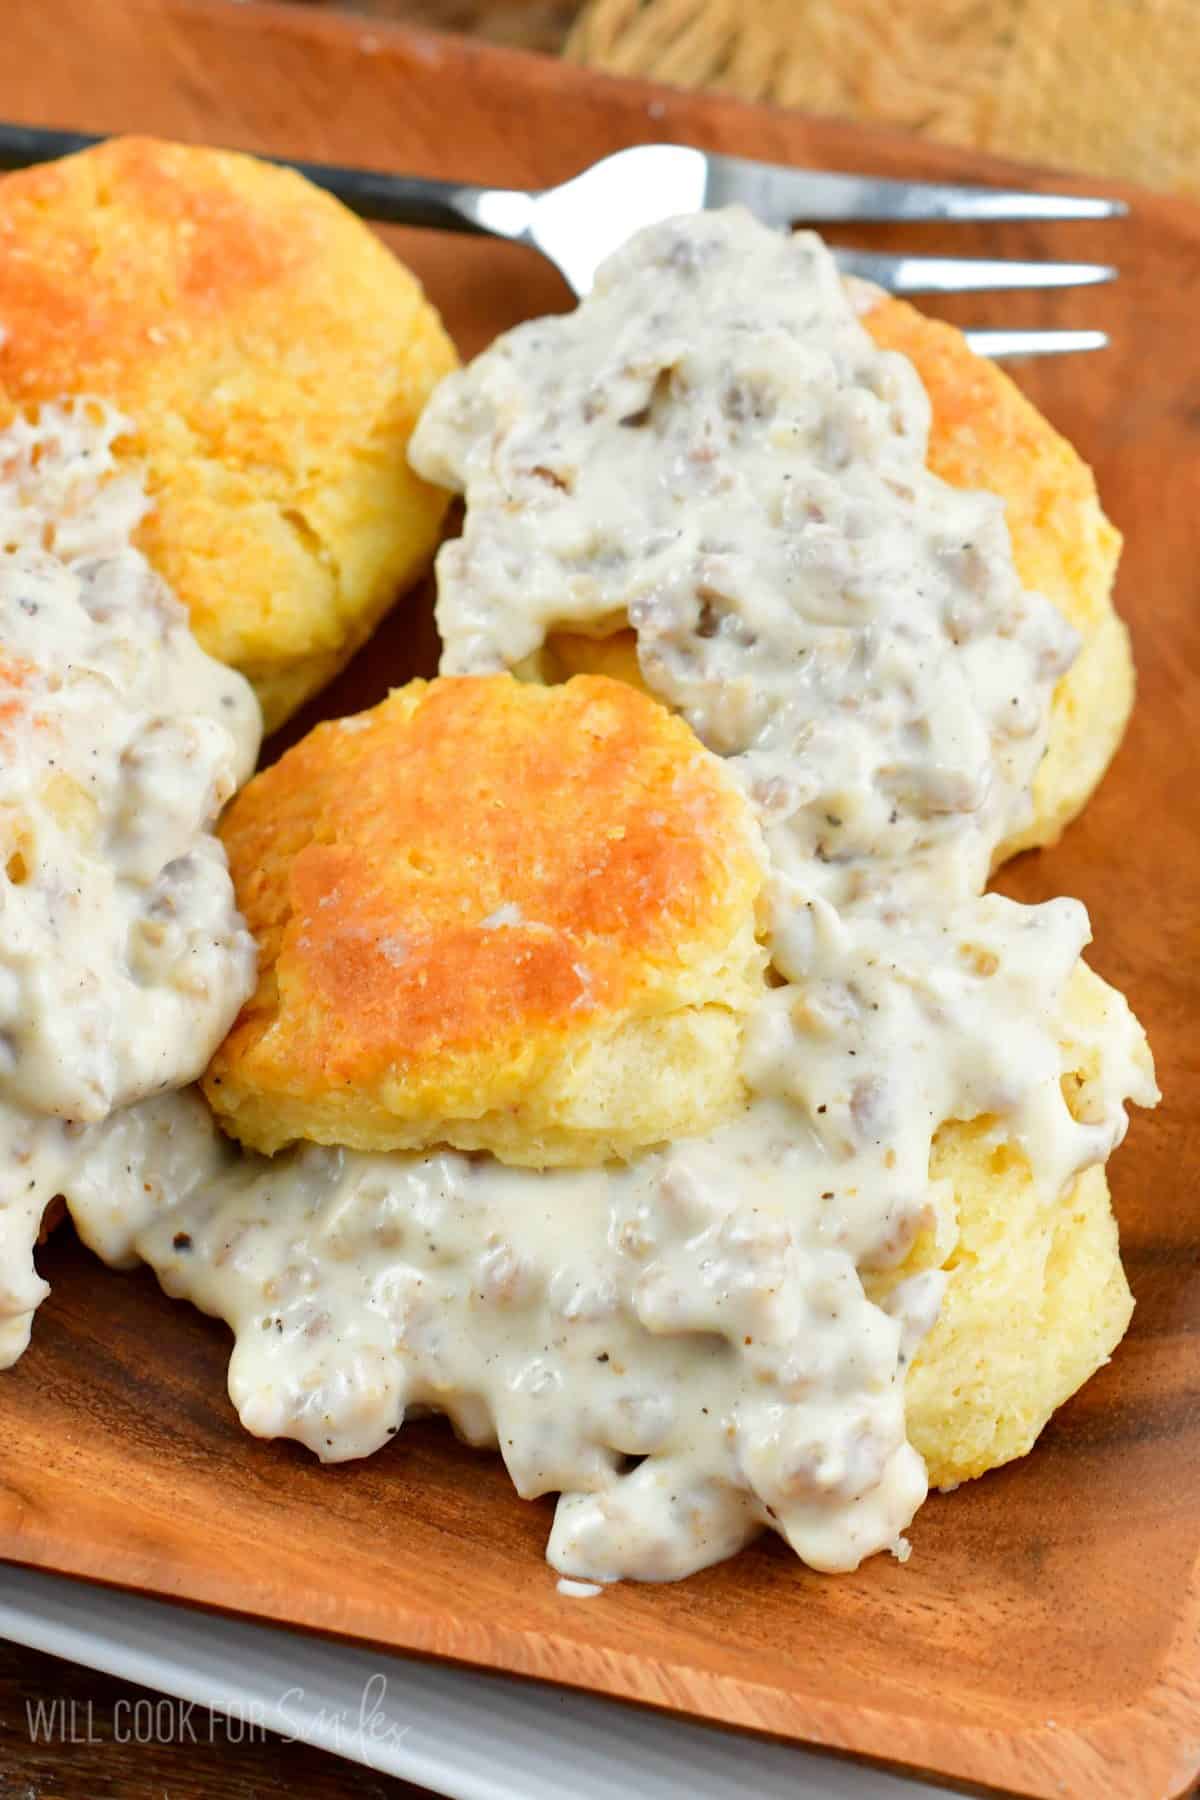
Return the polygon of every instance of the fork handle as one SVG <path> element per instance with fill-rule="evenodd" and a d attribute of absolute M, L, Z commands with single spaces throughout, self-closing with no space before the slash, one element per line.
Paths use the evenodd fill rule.
<path fill-rule="evenodd" d="M 437 179 L 276 157 L 259 158 L 297 172 L 332 195 L 361 217 L 375 222 L 485 235 L 502 234 L 474 214 L 483 189 Z M 79 152 L 103 141 L 103 135 L 4 124 L 0 124 L 0 170 L 12 170 Z"/>
<path fill-rule="evenodd" d="M 360 217 L 371 222 L 486 235 L 492 235 L 468 210 L 479 190 L 470 186 L 427 177 L 393 174 L 380 171 L 270 157 L 264 159 L 295 171 L 332 195 Z"/>

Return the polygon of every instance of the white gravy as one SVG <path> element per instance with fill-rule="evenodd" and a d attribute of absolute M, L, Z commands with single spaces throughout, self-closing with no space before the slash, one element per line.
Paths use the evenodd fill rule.
<path fill-rule="evenodd" d="M 1115 996 L 1102 1035 L 1103 1076 L 1084 1119 L 1063 1100 L 1063 990 L 1089 932 L 1083 908 L 1069 900 L 1029 909 L 981 891 L 995 847 L 1027 818 L 1054 682 L 1071 659 L 1072 635 L 1049 604 L 1019 588 L 998 500 L 951 492 L 923 469 L 929 406 L 909 364 L 872 346 L 817 239 L 781 240 L 737 213 L 696 218 L 646 232 L 613 260 L 576 313 L 520 327 L 437 391 L 412 445 L 420 472 L 467 494 L 465 535 L 438 560 L 445 669 L 465 673 L 522 664 L 555 626 L 600 631 L 630 620 L 647 682 L 723 757 L 764 825 L 770 856 L 770 944 L 777 980 L 746 1034 L 744 1112 L 707 1138 L 654 1150 L 627 1168 L 532 1173 L 453 1153 L 379 1156 L 300 1146 L 268 1162 L 233 1151 L 193 1095 L 153 1098 L 93 1126 L 64 1186 L 81 1234 L 109 1261 L 148 1260 L 167 1289 L 228 1320 L 236 1335 L 229 1392 L 251 1432 L 296 1437 L 327 1461 L 364 1455 L 389 1441 L 412 1408 L 443 1411 L 468 1442 L 497 1446 L 520 1494 L 560 1493 L 547 1557 L 568 1583 L 677 1578 L 731 1553 L 763 1526 L 775 1529 L 815 1568 L 845 1570 L 881 1548 L 907 1555 L 903 1532 L 926 1494 L 925 1468 L 904 1434 L 905 1370 L 938 1308 L 944 1275 L 916 1276 L 875 1306 L 861 1276 L 899 1265 L 924 1226 L 953 1241 L 953 1205 L 929 1179 L 930 1140 L 942 1120 L 990 1115 L 1052 1194 L 1121 1140 L 1125 1098 L 1153 1101 L 1136 1022 Z"/>
<path fill-rule="evenodd" d="M 80 1235 L 110 1263 L 149 1262 L 167 1291 L 227 1320 L 236 1334 L 228 1388 L 244 1425 L 255 1435 L 295 1437 L 326 1462 L 364 1456 L 386 1444 L 413 1410 L 439 1410 L 469 1444 L 498 1448 L 520 1495 L 561 1494 L 546 1555 L 561 1575 L 582 1582 L 677 1579 L 731 1554 L 765 1526 L 777 1530 L 811 1567 L 844 1571 L 881 1548 L 907 1555 L 902 1532 L 926 1494 L 925 1468 L 904 1434 L 906 1366 L 936 1315 L 946 1276 L 935 1270 L 908 1277 L 877 1307 L 865 1295 L 860 1270 L 894 1267 L 922 1222 L 953 1243 L 953 1198 L 928 1184 L 929 1134 L 945 1103 L 940 1091 L 883 1137 L 838 1144 L 789 1085 L 804 1057 L 786 1036 L 779 1055 L 768 1041 L 752 1048 L 757 1096 L 739 1119 L 708 1137 L 653 1151 L 626 1168 L 530 1173 L 483 1156 L 368 1154 L 301 1145 L 271 1160 L 243 1155 L 222 1139 L 201 1099 L 187 1093 L 145 1102 L 92 1129 L 90 1149 L 67 1193 Z M 997 1131 L 1024 1146 L 1051 1195 L 1072 1170 L 1105 1157 L 1124 1129 L 1124 1096 L 1154 1097 L 1138 1059 L 1142 1033 L 1118 996 L 1103 1031 L 1104 1072 L 1085 1121 L 1074 1121 L 1061 1100 L 1062 1058 L 1019 1010 L 1034 1005 L 1015 974 L 1010 996 L 1015 1052 L 1038 1056 Z M 877 1176 L 881 1142 L 922 1161 L 907 1206 Z M 1041 943 L 1041 968 L 1072 966 L 1079 938 L 1068 929 L 1058 942 Z M 943 1045 L 966 1059 L 964 1081 L 982 1044 L 967 1031 Z M 813 1063 L 813 1092 L 832 1093 Z M 943 1091 L 962 1091 L 950 1066 Z"/>
<path fill-rule="evenodd" d="M 522 324 L 436 390 L 417 428 L 409 454 L 420 473 L 467 496 L 464 532 L 438 555 L 438 619 L 446 674 L 515 667 L 538 652 L 552 627 L 601 633 L 626 620 L 636 629 L 642 676 L 735 770 L 770 828 L 777 856 L 798 867 L 807 886 L 839 904 L 867 887 L 911 889 L 914 878 L 974 894 L 984 884 L 994 846 L 1029 818 L 1029 787 L 1044 750 L 1050 692 L 1076 651 L 1076 635 L 1047 600 L 1020 587 L 999 498 L 952 489 L 926 469 L 929 399 L 908 359 L 874 346 L 818 237 L 779 235 L 735 208 L 645 230 L 601 268 L 593 293 L 572 313 Z"/>
<path fill-rule="evenodd" d="M 27 1342 L 31 1312 L 46 1289 L 33 1271 L 31 1250 L 45 1206 L 58 1190 L 83 1140 L 81 1128 L 142 1097 L 187 1083 L 199 1074 L 254 984 L 255 946 L 236 909 L 223 850 L 210 829 L 218 811 L 253 767 L 261 730 L 257 703 L 246 681 L 200 651 L 183 611 L 129 540 L 146 504 L 137 478 L 116 472 L 111 447 L 125 422 L 98 401 L 43 408 L 35 423 L 20 418 L 0 435 L 0 1137 L 6 1149 L 0 1201 L 0 1362 L 12 1361 Z"/>

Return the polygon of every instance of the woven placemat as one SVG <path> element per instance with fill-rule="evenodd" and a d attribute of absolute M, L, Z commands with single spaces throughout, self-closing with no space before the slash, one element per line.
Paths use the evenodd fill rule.
<path fill-rule="evenodd" d="M 683 86 L 709 87 L 824 114 L 892 123 L 938 139 L 1200 194 L 1200 0 L 589 0 L 567 43 L 569 57 L 615 73 L 639 74 Z"/>

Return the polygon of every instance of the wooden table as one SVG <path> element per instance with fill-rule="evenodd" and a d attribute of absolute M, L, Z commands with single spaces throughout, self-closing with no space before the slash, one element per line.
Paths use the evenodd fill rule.
<path fill-rule="evenodd" d="M 584 0 L 354 0 L 353 11 L 443 31 L 471 35 L 487 42 L 544 53 L 557 53 L 562 47 L 570 27 L 582 9 Z M 304 0 L 312 6 L 342 6 L 345 0 Z"/>

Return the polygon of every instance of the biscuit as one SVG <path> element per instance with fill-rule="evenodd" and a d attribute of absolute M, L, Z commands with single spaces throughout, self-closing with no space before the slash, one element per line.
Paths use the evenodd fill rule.
<path fill-rule="evenodd" d="M 930 398 L 932 413 L 927 465 L 952 487 L 989 490 L 1004 499 L 1016 566 L 1024 586 L 1044 594 L 1080 633 L 1079 656 L 1054 690 L 1047 751 L 1033 785 L 1034 816 L 1028 827 L 999 847 L 996 864 L 1022 849 L 1054 842 L 1097 787 L 1122 737 L 1133 702 L 1134 672 L 1128 632 L 1110 600 L 1122 538 L 1102 512 L 1090 468 L 995 364 L 972 353 L 960 331 L 925 316 L 906 303 L 888 297 L 864 316 L 863 323 L 880 347 L 900 352 L 912 362 Z M 642 684 L 632 631 L 601 639 L 559 632 L 551 636 L 541 673 L 562 677 L 591 670 Z"/>
<path fill-rule="evenodd" d="M 132 421 L 133 433 L 118 444 L 118 458 L 141 467 L 152 506 L 135 539 L 187 607 L 202 647 L 252 680 L 270 730 L 331 677 L 430 558 L 448 498 L 419 479 L 407 464 L 407 442 L 425 400 L 457 358 L 438 318 L 414 278 L 358 219 L 298 175 L 243 155 L 128 137 L 0 180 L 0 425 L 36 403 L 78 395 L 98 395 Z"/>
<path fill-rule="evenodd" d="M 1134 1304 L 1119 1256 L 1118 1235 L 1103 1165 L 1086 1169 L 1063 1194 L 1040 1179 L 1019 1146 L 999 1133 L 995 1119 L 943 1123 L 934 1139 L 929 1174 L 950 1195 L 948 1220 L 921 1238 L 899 1270 L 865 1279 L 874 1299 L 922 1269 L 943 1267 L 949 1276 L 939 1316 L 914 1358 L 905 1387 L 909 1439 L 926 1460 L 931 1486 L 951 1485 L 1026 1454 L 1053 1413 L 1107 1360 L 1129 1324 Z M 1133 1031 L 1135 1076 L 1143 1083 L 1138 1102 L 1153 1103 L 1154 1083 L 1150 1052 L 1121 995 L 1080 962 L 1067 989 L 1063 1037 L 1065 1094 L 1076 1117 L 1087 1118 L 1090 1093 L 1104 1080 L 1101 1045 Z M 1123 1031 L 1113 1034 L 1108 1015 L 1120 1014 Z"/>
<path fill-rule="evenodd" d="M 756 939 L 756 909 L 765 871 L 749 804 L 683 722 L 627 685 L 591 676 L 556 687 L 531 687 L 505 675 L 414 682 L 360 716 L 321 725 L 240 793 L 221 826 L 240 904 L 260 947 L 260 985 L 211 1065 L 204 1088 L 224 1127 L 248 1145 L 271 1153 L 297 1137 L 370 1150 L 450 1145 L 532 1167 L 597 1163 L 663 1140 L 704 1133 L 735 1109 L 742 1095 L 737 1063 L 744 1016 L 765 989 L 765 952 Z"/>

